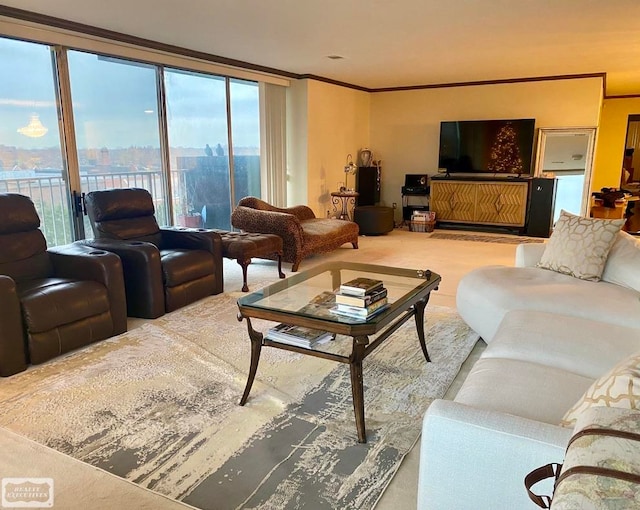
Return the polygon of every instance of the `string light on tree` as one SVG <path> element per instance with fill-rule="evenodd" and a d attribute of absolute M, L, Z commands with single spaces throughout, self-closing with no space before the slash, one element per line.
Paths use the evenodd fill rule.
<path fill-rule="evenodd" d="M 516 141 L 516 132 L 511 123 L 506 123 L 498 132 L 494 143 L 490 152 L 489 170 L 495 172 L 518 173 L 523 173 L 523 161 L 521 156 L 520 149 Z"/>

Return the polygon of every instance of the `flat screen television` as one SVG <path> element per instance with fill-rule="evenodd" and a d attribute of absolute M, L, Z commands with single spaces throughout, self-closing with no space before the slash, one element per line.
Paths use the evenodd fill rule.
<path fill-rule="evenodd" d="M 449 173 L 483 173 L 512 175 L 531 174 L 535 119 L 505 119 L 507 120 L 441 121 L 439 155 L 439 171 Z"/>

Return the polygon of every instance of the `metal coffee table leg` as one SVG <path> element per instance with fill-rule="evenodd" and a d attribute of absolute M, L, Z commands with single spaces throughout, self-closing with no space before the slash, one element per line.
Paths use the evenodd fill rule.
<path fill-rule="evenodd" d="M 421 348 L 425 358 L 427 362 L 431 361 L 428 353 L 425 340 L 424 327 L 424 314 L 425 308 L 429 300 L 430 294 L 428 294 L 424 300 L 419 301 L 414 305 L 415 311 L 415 320 L 417 332 Z"/>
<path fill-rule="evenodd" d="M 365 426 L 364 403 L 363 376 L 362 361 L 364 357 L 365 349 L 369 341 L 367 336 L 353 337 L 353 350 L 349 364 L 350 368 L 353 404 L 358 438 L 358 442 L 362 443 L 366 443 L 366 431 Z"/>
<path fill-rule="evenodd" d="M 256 374 L 261 351 L 263 335 L 259 332 L 255 331 L 252 327 L 250 319 L 246 317 L 249 335 L 251 342 L 251 356 L 250 369 L 246 385 L 240 404 L 242 406 L 246 403 Z M 241 321 L 244 317 L 240 314 L 238 314 L 238 320 Z"/>

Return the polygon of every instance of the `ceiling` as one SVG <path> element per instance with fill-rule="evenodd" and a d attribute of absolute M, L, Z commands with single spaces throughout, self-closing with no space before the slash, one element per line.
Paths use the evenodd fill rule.
<path fill-rule="evenodd" d="M 34 12 L 296 74 L 308 74 L 371 89 L 579 74 L 606 73 L 606 95 L 640 95 L 640 0 L 395 0 L 188 0 L 58 0 L 51 2 L 36 0 L 3 0 L 3 5 Z M 331 54 L 345 57 L 337 60 L 328 59 Z"/>

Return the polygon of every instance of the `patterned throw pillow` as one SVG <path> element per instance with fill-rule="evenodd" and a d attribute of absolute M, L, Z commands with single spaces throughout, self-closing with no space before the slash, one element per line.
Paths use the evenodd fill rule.
<path fill-rule="evenodd" d="M 544 252 L 537 267 L 547 269 L 585 280 L 600 281 L 608 254 L 619 232 L 625 221 L 624 219 L 612 220 L 589 218 L 574 215 L 563 210 L 546 245 Z"/>
<path fill-rule="evenodd" d="M 601 279 L 604 281 L 623 286 L 640 292 L 640 258 L 640 238 L 635 238 L 624 231 L 619 232 L 613 245 L 608 255 Z"/>
<path fill-rule="evenodd" d="M 587 409 L 597 406 L 603 406 L 636 410 L 640 410 L 640 351 L 620 362 L 607 373 L 593 383 L 578 402 L 568 410 L 560 423 L 562 427 L 573 427 L 578 417 Z"/>

